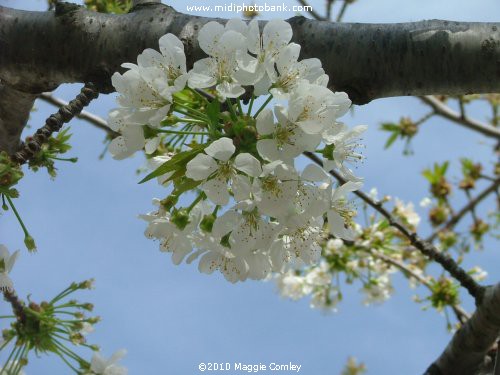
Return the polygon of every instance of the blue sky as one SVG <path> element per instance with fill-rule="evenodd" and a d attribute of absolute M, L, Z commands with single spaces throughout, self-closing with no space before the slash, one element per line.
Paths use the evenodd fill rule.
<path fill-rule="evenodd" d="M 128 354 L 123 362 L 132 374 L 197 374 L 199 362 L 294 363 L 302 365 L 300 373 L 308 375 L 339 374 L 348 356 L 353 355 L 366 363 L 370 374 L 420 374 L 440 353 L 450 338 L 446 331 L 444 318 L 433 311 L 424 312 L 410 299 L 414 293 L 400 276 L 395 278 L 396 292 L 393 298 L 381 306 L 364 308 L 358 286 L 344 286 L 344 299 L 337 314 L 326 316 L 309 308 L 308 301 L 293 302 L 279 298 L 273 282 L 248 282 L 232 285 L 217 275 L 208 276 L 200 274 L 194 265 L 173 266 L 169 256 L 158 251 L 157 244 L 143 237 L 144 224 L 136 215 L 152 210 L 151 199 L 165 193 L 155 183 L 137 184 L 140 179 L 135 170 L 144 164 L 141 156 L 118 162 L 107 156 L 102 160 L 97 159 L 104 147 L 102 132 L 76 119 L 71 124 L 73 150 L 68 155 L 80 157 L 77 164 L 58 164 L 59 176 L 52 182 L 44 172 L 26 174 L 19 186 L 21 194 L 17 207 L 37 242 L 39 252 L 30 255 L 24 250 L 22 233 L 13 216 L 7 213 L 0 216 L 0 242 L 12 250 L 21 249 L 22 254 L 12 273 L 18 294 L 23 297 L 31 293 L 34 300 L 49 299 L 71 282 L 95 277 L 96 290 L 81 293 L 78 298 L 95 304 L 97 313 L 103 320 L 89 337 L 89 342 L 100 344 L 106 356 L 120 348 L 128 348 Z M 403 157 L 401 142 L 386 152 L 382 149 L 387 136 L 377 130 L 381 121 L 398 120 L 403 114 L 417 119 L 428 110 L 414 98 L 380 99 L 354 110 L 354 114 L 345 116 L 344 121 L 350 125 L 367 124 L 369 129 L 365 138 L 367 158 L 357 173 L 365 176 L 366 189 L 376 186 L 380 192 L 418 203 L 427 193 L 427 185 L 419 173 L 435 161 L 454 160 L 466 156 L 489 163 L 489 141 L 471 131 L 437 119 L 426 122 L 413 144 L 415 156 Z M 355 22 L 402 22 L 436 18 L 463 21 L 494 21 L 500 12 L 498 0 L 461 1 L 451 0 L 433 1 L 359 0 L 348 11 L 345 20 Z M 472 254 L 465 262 L 467 266 L 479 265 L 489 271 L 488 284 L 499 280 L 500 271 L 487 266 L 498 263 L 497 243 L 487 240 L 487 251 Z M 28 375 L 69 373 L 57 358 L 38 358 L 32 357 L 27 370 Z M 40 101 L 29 122 L 32 127 L 27 134 L 40 127 L 54 108 Z M 21 9 L 45 9 L 45 0 L 0 0 L 0 4 Z M 114 105 L 114 95 L 108 95 L 91 104 L 89 110 L 104 117 Z M 57 90 L 56 95 L 69 100 L 79 91 L 78 85 L 66 85 Z M 481 106 L 474 106 L 471 113 L 483 120 L 488 115 Z M 185 11 L 186 1 L 175 1 L 170 4 L 180 11 Z M 294 14 L 263 14 L 264 18 L 288 18 Z M 310 1 L 316 10 L 322 11 L 322 1 Z M 456 164 L 450 175 L 457 180 L 459 176 Z M 0 313 L 10 309 L 7 304 L 0 302 Z M 471 301 L 464 295 L 465 306 L 471 311 Z M 460 192 L 455 192 L 455 202 L 463 202 Z M 493 208 L 493 199 L 480 208 Z M 214 6 L 225 2 L 206 1 Z M 267 0 L 268 4 L 283 2 Z M 217 16 L 233 17 L 230 13 Z"/>

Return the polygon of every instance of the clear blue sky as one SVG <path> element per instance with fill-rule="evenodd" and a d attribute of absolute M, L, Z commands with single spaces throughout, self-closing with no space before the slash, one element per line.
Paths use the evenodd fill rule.
<path fill-rule="evenodd" d="M 423 312 L 411 299 L 413 292 L 401 277 L 396 277 L 396 295 L 384 305 L 365 308 L 357 285 L 343 287 L 344 299 L 337 314 L 326 316 L 309 308 L 307 300 L 296 302 L 281 299 L 276 293 L 274 282 L 247 282 L 233 286 L 217 275 L 201 275 L 194 265 L 173 266 L 169 255 L 160 253 L 156 243 L 143 237 L 144 225 L 136 216 L 151 210 L 151 199 L 165 193 L 154 183 L 138 185 L 139 177 L 134 171 L 144 163 L 140 156 L 119 162 L 107 156 L 100 162 L 98 157 L 104 146 L 102 132 L 76 119 L 71 124 L 73 150 L 67 155 L 80 157 L 77 165 L 59 164 L 59 176 L 52 182 L 45 172 L 28 173 L 19 186 L 22 198 L 18 200 L 17 206 L 37 242 L 38 253 L 31 255 L 24 250 L 22 232 L 11 214 L 0 215 L 0 242 L 12 250 L 23 249 L 12 275 L 19 296 L 31 294 L 34 301 L 49 299 L 71 282 L 92 277 L 96 279 L 96 290 L 78 295 L 81 300 L 93 302 L 103 320 L 89 337 L 89 342 L 100 344 L 106 356 L 120 348 L 128 348 L 128 354 L 123 362 L 132 374 L 197 374 L 199 362 L 294 363 L 302 365 L 300 373 L 308 375 L 339 374 L 348 356 L 353 355 L 366 363 L 370 374 L 419 374 L 437 357 L 451 336 L 445 331 L 445 319 L 434 311 Z M 436 119 L 425 124 L 413 144 L 415 156 L 403 157 L 401 142 L 386 152 L 383 148 L 387 135 L 377 130 L 382 121 L 399 119 L 402 115 L 421 116 L 427 109 L 412 97 L 378 100 L 354 110 L 354 115 L 343 118 L 348 125 L 367 124 L 370 128 L 365 138 L 367 159 L 358 173 L 365 176 L 365 188 L 377 187 L 380 192 L 418 203 L 427 193 L 425 181 L 419 173 L 433 162 L 466 156 L 485 161 L 489 160 L 489 141 L 470 131 Z M 355 22 L 402 22 L 436 18 L 463 21 L 497 21 L 500 7 L 498 0 L 459 1 L 452 0 L 359 0 L 348 10 L 345 20 Z M 499 280 L 500 271 L 487 266 L 500 263 L 492 241 L 488 241 L 489 250 L 472 256 L 467 265 L 480 265 L 490 272 L 487 284 Z M 64 365 L 54 358 L 32 358 L 27 370 L 28 375 L 69 373 Z M 39 127 L 55 108 L 40 102 L 32 116 L 27 134 Z M 45 0 L 0 0 L 0 4 L 22 9 L 45 10 Z M 104 117 L 114 105 L 114 95 L 107 95 L 92 104 L 88 109 Z M 69 100 L 79 91 L 79 86 L 69 85 L 57 90 L 56 95 Z M 169 3 L 181 12 L 189 2 L 183 0 Z M 287 18 L 294 15 L 269 13 L 262 18 Z M 483 119 L 487 114 L 477 105 L 472 112 Z M 323 1 L 315 0 L 310 3 L 319 11 L 323 10 Z M 0 313 L 10 309 L 6 303 L 0 302 Z M 222 5 L 229 2 L 206 1 L 208 5 Z M 459 191 L 455 193 L 456 202 L 463 201 Z M 465 305 L 471 310 L 471 302 L 465 295 Z M 460 178 L 455 164 L 452 176 Z M 279 4 L 283 1 L 266 0 L 268 4 Z M 216 14 L 221 17 L 234 17 L 229 14 Z"/>

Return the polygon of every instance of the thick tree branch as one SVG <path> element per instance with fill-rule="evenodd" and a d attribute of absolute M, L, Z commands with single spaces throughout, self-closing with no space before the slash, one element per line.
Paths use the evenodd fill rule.
<path fill-rule="evenodd" d="M 302 44 L 302 58 L 316 57 L 321 60 L 335 90 L 346 91 L 355 103 L 362 104 L 381 97 L 408 95 L 483 93 L 500 91 L 500 71 L 497 63 L 500 58 L 500 23 L 473 23 L 433 20 L 409 23 L 387 24 L 342 24 L 295 17 L 288 20 L 294 29 L 294 41 Z M 61 83 L 93 81 L 111 91 L 109 78 L 113 72 L 119 70 L 121 62 L 135 61 L 138 54 L 146 47 L 157 48 L 158 38 L 168 32 L 178 35 L 185 43 L 189 66 L 203 55 L 196 40 L 199 29 L 212 18 L 191 16 L 177 12 L 169 6 L 148 2 L 136 8 L 134 12 L 124 15 L 100 14 L 66 3 L 59 4 L 54 12 L 29 12 L 0 7 L 0 50 L 0 77 L 16 87 L 48 91 Z"/>
<path fill-rule="evenodd" d="M 377 98 L 406 95 L 483 93 L 500 91 L 500 23 L 464 23 L 434 20 L 399 24 L 343 24 L 292 17 L 289 21 L 294 31 L 294 41 L 302 45 L 301 58 L 319 57 L 330 79 L 330 85 L 334 90 L 347 92 L 355 104 L 363 104 Z M 109 79 L 123 62 L 135 62 L 138 54 L 148 47 L 158 48 L 158 38 L 169 32 L 180 37 L 184 42 L 189 66 L 204 55 L 197 44 L 197 33 L 203 25 L 214 19 L 181 14 L 170 7 L 151 0 L 138 2 L 131 13 L 122 15 L 96 13 L 70 3 L 58 3 L 55 11 L 29 12 L 0 7 L 0 79 L 21 92 L 38 94 L 52 90 L 62 83 L 79 82 L 94 82 L 102 93 L 114 91 Z M 4 107 L 16 107 L 13 100 L 1 98 Z M 22 125 L 18 122 L 15 126 L 18 130 Z M 9 144 L 10 150 L 18 146 Z"/>
<path fill-rule="evenodd" d="M 23 129 L 28 119 L 36 97 L 36 95 L 19 91 L 14 88 L 0 82 L 0 150 L 6 150 L 9 154 L 13 154 L 19 146 L 20 138 Z"/>
<path fill-rule="evenodd" d="M 483 123 L 474 119 L 464 116 L 460 113 L 454 111 L 448 106 L 433 96 L 423 96 L 419 98 L 425 103 L 431 106 L 436 113 L 437 114 L 451 121 L 475 131 L 476 131 L 486 136 L 495 138 L 500 140 L 500 129 L 494 127 L 486 123 Z"/>
<path fill-rule="evenodd" d="M 483 364 L 485 356 L 495 343 L 500 333 L 500 283 L 486 289 L 481 303 L 469 321 L 458 330 L 442 354 L 426 372 L 425 375 L 472 375 Z"/>

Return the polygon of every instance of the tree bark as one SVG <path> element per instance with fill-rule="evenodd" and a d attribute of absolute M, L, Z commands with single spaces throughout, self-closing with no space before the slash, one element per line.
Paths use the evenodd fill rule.
<path fill-rule="evenodd" d="M 302 45 L 301 58 L 315 57 L 320 59 L 326 72 L 330 77 L 330 87 L 337 91 L 346 91 L 354 104 L 364 104 L 376 98 L 409 95 L 485 93 L 500 91 L 500 23 L 476 23 L 433 20 L 409 23 L 387 24 L 344 24 L 294 17 L 288 20 L 294 31 L 293 41 Z M 29 12 L 0 7 L 0 79 L 20 92 L 35 94 L 53 90 L 62 83 L 81 82 L 94 82 L 102 93 L 114 92 L 110 78 L 123 62 L 135 62 L 137 55 L 146 48 L 158 48 L 158 38 L 167 33 L 172 33 L 183 39 L 189 67 L 204 55 L 197 43 L 197 33 L 204 24 L 215 19 L 188 15 L 177 12 L 171 7 L 152 0 L 137 2 L 132 12 L 124 15 L 99 14 L 70 3 L 58 3 L 55 11 L 41 12 Z M 9 97 L 1 97 L 4 107 L 15 107 L 15 102 Z M 1 140 L 0 149 L 13 149 L 12 141 Z M 15 123 L 16 130 L 22 129 L 23 123 Z"/>
<path fill-rule="evenodd" d="M 456 333 L 442 354 L 426 372 L 424 375 L 468 375 L 475 374 L 477 370 L 485 364 L 485 356 L 492 348 L 500 334 L 500 283 L 487 288 L 481 302 L 470 320 L 461 328 Z"/>

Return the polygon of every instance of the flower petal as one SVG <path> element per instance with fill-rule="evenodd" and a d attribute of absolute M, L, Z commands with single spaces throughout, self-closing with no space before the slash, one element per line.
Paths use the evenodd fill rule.
<path fill-rule="evenodd" d="M 234 153 L 236 149 L 231 138 L 224 137 L 215 141 L 207 147 L 205 149 L 206 154 L 207 154 L 218 160 L 225 162 L 229 160 Z"/>

